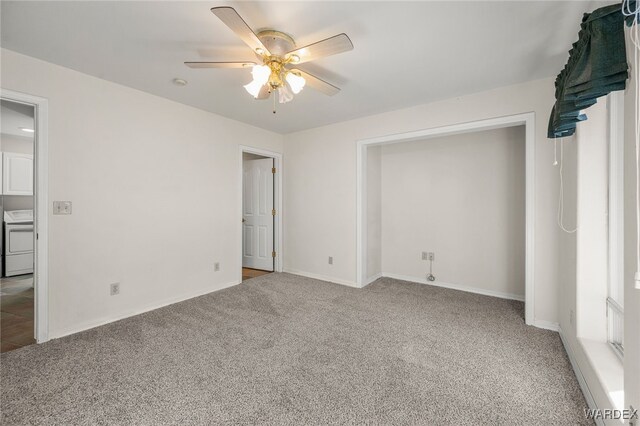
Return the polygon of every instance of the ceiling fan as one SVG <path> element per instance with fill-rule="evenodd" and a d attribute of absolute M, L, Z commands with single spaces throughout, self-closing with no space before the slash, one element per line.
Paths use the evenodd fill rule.
<path fill-rule="evenodd" d="M 233 7 L 215 7 L 210 10 L 246 44 L 251 48 L 258 59 L 259 63 L 251 61 L 241 62 L 184 62 L 189 68 L 252 68 L 253 82 L 243 86 L 255 99 L 268 99 L 273 92 L 277 92 L 279 103 L 285 103 L 291 101 L 294 94 L 298 94 L 306 84 L 322 93 L 331 96 L 340 92 L 339 88 L 319 78 L 295 67 L 300 64 L 353 49 L 353 44 L 347 35 L 343 33 L 297 49 L 294 39 L 290 36 L 282 32 L 273 30 L 264 30 L 255 34 Z M 275 112 L 275 95 L 274 97 L 274 114 Z"/>

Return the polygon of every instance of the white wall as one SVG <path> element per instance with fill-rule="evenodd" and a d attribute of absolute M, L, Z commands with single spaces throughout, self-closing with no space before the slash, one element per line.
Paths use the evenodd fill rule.
<path fill-rule="evenodd" d="M 20 210 L 29 210 L 34 208 L 34 197 L 31 196 L 3 195 L 2 200 L 3 211 Z"/>
<path fill-rule="evenodd" d="M 577 348 L 577 319 L 576 315 L 577 309 L 577 233 L 565 233 L 555 224 L 556 231 L 560 235 L 561 251 L 559 255 L 560 267 L 559 308 L 559 323 L 565 339 L 573 348 Z M 573 230 L 577 225 L 578 167 L 578 148 L 575 136 L 569 138 L 565 138 L 563 144 L 563 172 L 564 194 L 564 209 L 563 222 L 566 229 Z M 558 140 L 558 162 L 560 146 Z M 554 173 L 559 174 L 559 167 Z"/>
<path fill-rule="evenodd" d="M 235 284 L 238 276 L 241 244 L 237 231 L 241 213 L 237 207 L 239 192 L 239 144 L 282 152 L 282 136 L 142 92 L 2 49 L 2 88 L 47 98 L 49 102 L 49 199 L 73 201 L 73 214 L 69 216 L 50 216 L 49 276 L 50 296 L 50 337 L 56 337 L 161 305 Z M 121 282 L 121 295 L 109 297 L 109 283 Z M 220 262 L 221 271 L 213 273 L 213 262 Z"/>
<path fill-rule="evenodd" d="M 33 138 L 23 137 L 18 137 L 10 134 L 0 133 L 0 150 L 3 152 L 13 152 L 33 155 Z"/>
<path fill-rule="evenodd" d="M 286 135 L 284 148 L 287 164 L 285 187 L 285 202 L 287 229 L 285 237 L 285 269 L 327 277 L 339 282 L 355 285 L 356 277 L 356 140 L 528 112 L 535 112 L 536 167 L 535 270 L 535 318 L 550 323 L 557 323 L 558 261 L 559 236 L 555 228 L 555 209 L 557 197 L 557 177 L 551 163 L 553 147 L 546 137 L 547 118 L 554 101 L 553 79 L 544 79 L 372 116 Z M 328 265 L 325 258 L 334 255 L 334 265 Z"/>
<path fill-rule="evenodd" d="M 606 300 L 608 293 L 608 163 L 608 115 L 606 98 L 601 98 L 597 104 L 589 108 L 587 112 L 589 119 L 578 126 L 574 143 L 577 148 L 577 226 L 576 230 L 577 258 L 576 268 L 577 292 L 577 314 L 578 337 L 606 342 L 607 336 L 606 323 L 604 315 L 594 315 L 594 312 L 606 312 Z M 568 225 L 571 231 L 573 225 Z"/>
<path fill-rule="evenodd" d="M 467 287 L 524 300 L 525 288 L 525 138 L 524 125 L 382 146 L 382 273 L 424 281 L 429 269 L 429 262 L 420 259 L 422 251 L 435 252 L 434 273 L 437 281 Z"/>

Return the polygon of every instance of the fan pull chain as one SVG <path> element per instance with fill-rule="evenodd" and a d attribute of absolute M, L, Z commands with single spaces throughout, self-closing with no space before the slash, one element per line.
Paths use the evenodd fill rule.
<path fill-rule="evenodd" d="M 276 114 L 276 97 L 278 94 L 277 90 L 278 89 L 274 90 L 274 95 L 272 96 L 273 100 L 273 114 Z"/>

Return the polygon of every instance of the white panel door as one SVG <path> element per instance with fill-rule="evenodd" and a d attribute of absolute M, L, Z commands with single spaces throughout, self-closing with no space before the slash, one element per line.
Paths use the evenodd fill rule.
<path fill-rule="evenodd" d="M 3 155 L 3 195 L 33 195 L 33 155 L 5 152 Z"/>
<path fill-rule="evenodd" d="M 273 200 L 273 187 L 274 179 L 272 171 L 273 159 L 269 158 L 244 161 L 243 180 L 243 267 L 272 271 L 274 270 L 274 260 L 272 256 L 273 248 L 274 216 L 272 211 L 274 207 Z"/>

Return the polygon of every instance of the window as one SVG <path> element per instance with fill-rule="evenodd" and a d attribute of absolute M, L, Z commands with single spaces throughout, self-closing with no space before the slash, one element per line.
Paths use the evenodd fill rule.
<path fill-rule="evenodd" d="M 608 117 L 609 161 L 608 208 L 608 283 L 606 304 L 607 308 L 607 342 L 622 360 L 624 352 L 624 282 L 623 273 L 624 269 L 623 262 L 624 239 L 623 224 L 624 195 L 623 182 L 623 159 L 624 151 L 623 134 L 624 130 L 623 117 L 624 98 L 622 92 L 613 92 L 607 96 Z"/>

